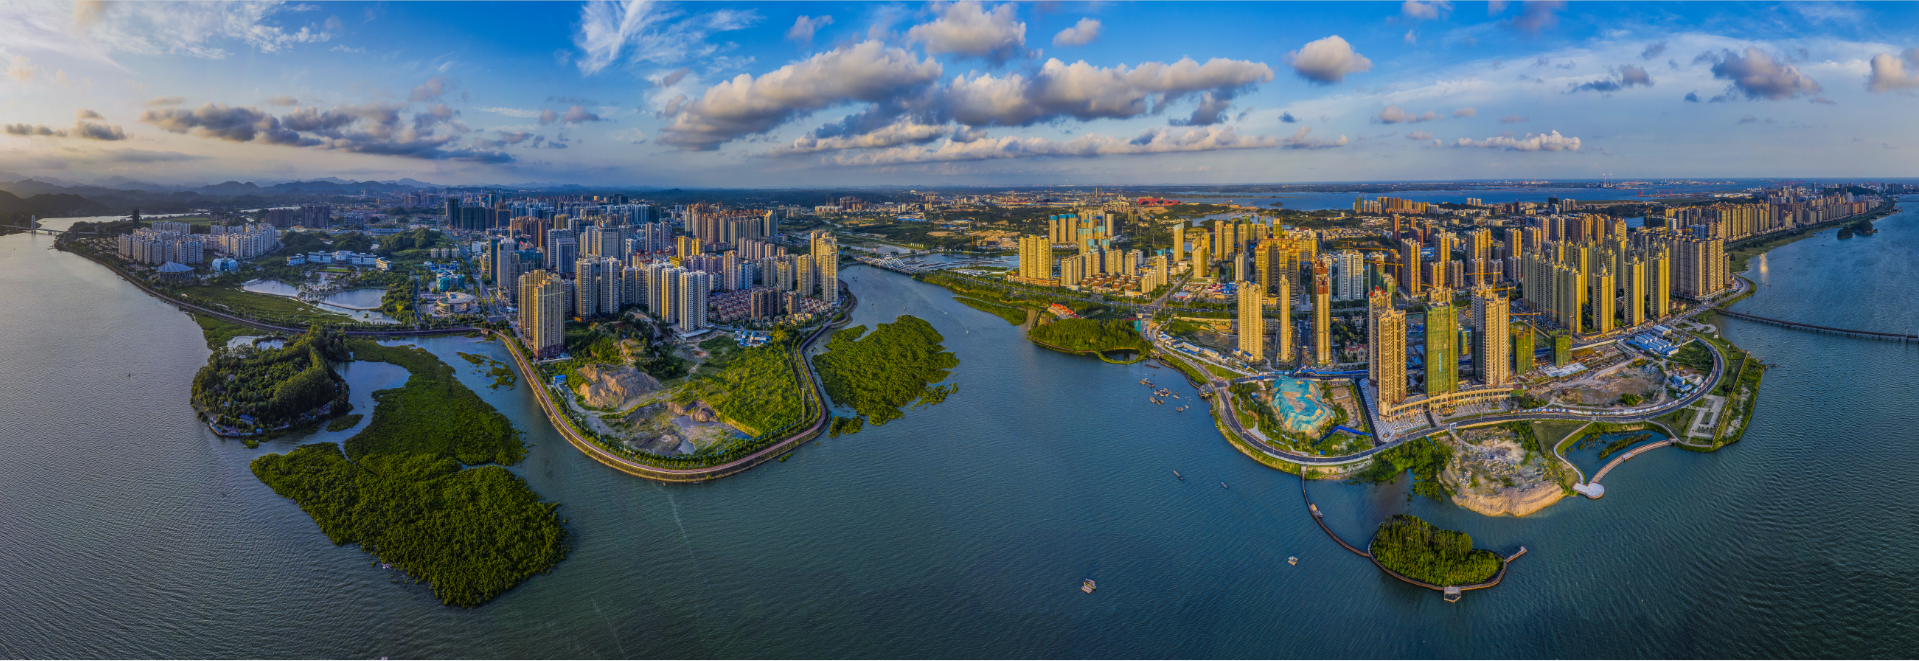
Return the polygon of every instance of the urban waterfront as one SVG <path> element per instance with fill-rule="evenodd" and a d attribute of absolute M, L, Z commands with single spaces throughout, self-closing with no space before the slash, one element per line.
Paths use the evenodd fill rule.
<path fill-rule="evenodd" d="M 1720 320 L 1727 337 L 1775 368 L 1743 441 L 1714 454 L 1656 450 L 1611 473 L 1603 500 L 1568 499 L 1528 518 L 1489 518 L 1385 488 L 1316 481 L 1307 488 L 1341 536 L 1364 540 L 1378 520 L 1403 511 L 1473 535 L 1478 546 L 1504 552 L 1529 547 L 1502 584 L 1453 604 L 1389 578 L 1332 544 L 1303 511 L 1297 478 L 1260 466 L 1225 443 L 1204 413 L 1148 404 L 1141 377 L 1195 398 L 1172 370 L 1113 365 L 1038 349 L 1002 320 L 952 302 L 948 291 L 864 266 L 841 271 L 860 303 L 852 323 L 872 325 L 906 313 L 931 321 L 960 359 L 952 398 L 885 425 L 807 445 L 789 458 L 719 482 L 682 486 L 640 481 L 593 462 L 558 438 L 522 385 L 503 391 L 455 358 L 458 350 L 506 359 L 503 348 L 459 337 L 418 341 L 458 368 L 463 382 L 513 419 L 533 447 L 518 471 L 543 498 L 559 502 L 574 544 L 567 561 L 475 610 L 444 607 L 421 586 L 397 584 L 356 548 L 333 547 L 306 515 L 256 480 L 246 466 L 261 453 L 289 451 L 298 441 L 280 439 L 255 450 L 210 435 L 187 404 L 188 384 L 208 353 L 195 323 L 84 258 L 47 250 L 50 236 L 0 236 L 0 281 L 14 312 L 0 322 L 0 364 L 13 368 L 0 397 L 0 525 L 9 541 L 0 552 L 0 656 L 797 657 L 1892 656 L 1919 631 L 1919 587 L 1902 578 L 1919 553 L 1903 492 L 1919 453 L 1909 446 L 1919 347 Z M 1733 309 L 1781 318 L 1897 333 L 1910 323 L 1907 281 L 1919 234 L 1910 196 L 1873 236 L 1838 240 L 1831 229 L 1752 260 L 1759 293 Z M 369 390 L 397 383 L 394 370 L 357 363 L 345 371 L 364 414 Z M 1085 576 L 1101 583 L 1094 596 L 1076 589 Z"/>

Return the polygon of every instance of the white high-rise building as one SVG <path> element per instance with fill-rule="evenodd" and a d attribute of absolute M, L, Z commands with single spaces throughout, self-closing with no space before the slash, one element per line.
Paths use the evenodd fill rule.
<path fill-rule="evenodd" d="M 1359 251 L 1337 251 L 1331 255 L 1334 267 L 1334 299 L 1344 301 L 1361 300 L 1366 297 L 1366 274 L 1364 257 Z"/>

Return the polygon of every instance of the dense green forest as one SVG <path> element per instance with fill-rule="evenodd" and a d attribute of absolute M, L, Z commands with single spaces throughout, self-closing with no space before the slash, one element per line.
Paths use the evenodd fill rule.
<path fill-rule="evenodd" d="M 1439 529 L 1415 516 L 1399 513 L 1381 524 L 1371 543 L 1369 551 L 1380 564 L 1406 577 L 1440 586 L 1462 586 L 1489 581 L 1498 571 L 1502 560 L 1492 552 L 1473 548 L 1470 534 Z"/>
<path fill-rule="evenodd" d="M 1131 322 L 1118 320 L 1100 321 L 1085 319 L 1063 319 L 1050 324 L 1038 325 L 1029 331 L 1028 336 L 1033 341 L 1063 350 L 1077 352 L 1127 350 L 1146 352 L 1151 350 L 1151 344 L 1135 331 Z"/>
<path fill-rule="evenodd" d="M 193 380 L 192 401 L 203 417 L 221 426 L 263 430 L 276 428 L 309 415 L 344 411 L 347 406 L 347 386 L 332 366 L 348 355 L 344 335 L 315 329 L 291 341 L 283 348 L 261 350 L 247 347 L 232 351 L 215 351 Z"/>
<path fill-rule="evenodd" d="M 828 394 L 836 403 L 853 407 L 858 415 L 878 425 L 902 416 L 901 407 L 932 393 L 928 386 L 943 381 L 958 364 L 956 356 L 942 347 L 943 336 L 926 321 L 910 315 L 900 315 L 893 323 L 880 324 L 868 335 L 864 325 L 837 331 L 828 342 L 827 351 L 812 358 Z"/>
<path fill-rule="evenodd" d="M 544 503 L 522 480 L 502 467 L 522 460 L 526 449 L 508 419 L 455 379 L 454 369 L 427 351 L 407 346 L 388 347 L 358 339 L 347 344 L 355 359 L 391 363 L 406 368 L 411 376 L 401 388 L 376 392 L 372 422 L 343 445 L 324 443 L 303 446 L 285 455 L 267 454 L 253 461 L 253 473 L 277 493 L 298 503 L 335 544 L 357 543 L 367 552 L 425 582 L 447 604 L 466 607 L 478 606 L 532 575 L 547 571 L 566 555 L 566 535 L 553 503 Z"/>

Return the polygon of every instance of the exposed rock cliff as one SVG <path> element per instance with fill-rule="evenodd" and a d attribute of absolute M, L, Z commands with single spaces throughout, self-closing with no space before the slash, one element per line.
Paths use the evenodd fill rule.
<path fill-rule="evenodd" d="M 578 370 L 581 382 L 574 387 L 586 405 L 591 407 L 621 409 L 631 406 L 640 397 L 659 388 L 660 384 L 656 379 L 632 366 L 600 365 L 586 365 Z"/>

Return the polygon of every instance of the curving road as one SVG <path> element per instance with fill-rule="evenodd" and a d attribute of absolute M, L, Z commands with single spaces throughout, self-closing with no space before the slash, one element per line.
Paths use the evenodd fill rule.
<path fill-rule="evenodd" d="M 849 292 L 842 292 L 848 297 L 848 304 L 839 320 L 823 324 L 794 349 L 793 356 L 799 370 L 808 383 L 810 394 L 817 407 L 817 415 L 809 426 L 786 438 L 739 459 L 713 466 L 685 469 L 659 467 L 634 460 L 612 452 L 589 440 L 559 408 L 550 391 L 519 347 L 509 336 L 501 338 L 513 355 L 523 377 L 531 384 L 541 407 L 552 424 L 575 448 L 603 464 L 630 475 L 663 482 L 687 483 L 711 480 L 739 473 L 779 456 L 816 437 L 826 426 L 829 412 L 822 387 L 804 352 L 827 330 L 844 324 L 857 301 Z"/>

